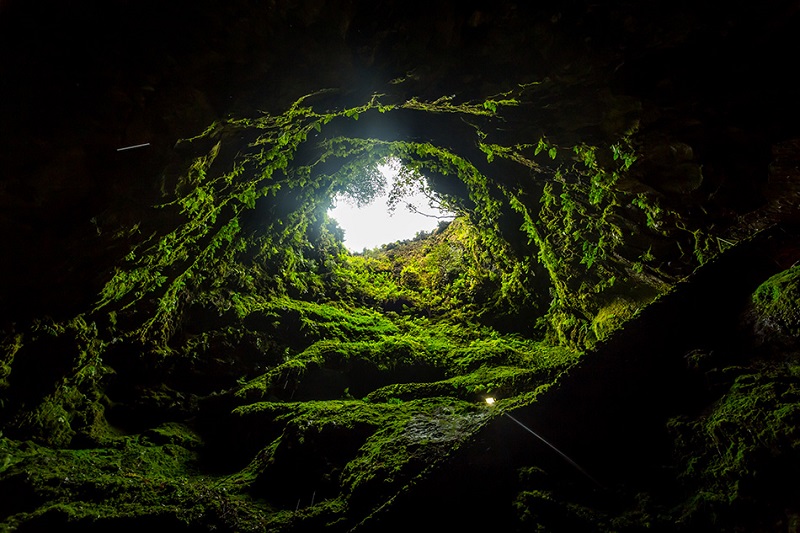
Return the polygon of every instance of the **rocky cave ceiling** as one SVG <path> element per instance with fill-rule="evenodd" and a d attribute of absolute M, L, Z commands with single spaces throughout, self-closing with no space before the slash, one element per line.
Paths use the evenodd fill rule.
<path fill-rule="evenodd" d="M 670 176 L 659 177 L 661 189 L 693 188 L 697 165 L 702 166 L 699 202 L 716 201 L 737 214 L 751 210 L 762 200 L 773 145 L 793 137 L 798 110 L 792 91 L 790 60 L 795 49 L 792 32 L 797 19 L 793 3 L 733 4 L 721 10 L 710 4 L 664 2 L 645 5 L 617 2 L 589 6 L 578 2 L 548 5 L 507 2 L 438 2 L 421 9 L 397 2 L 233 2 L 222 8 L 215 2 L 186 3 L 112 2 L 96 7 L 5 1 L 2 8 L 2 107 L 3 225 L 15 258 L 5 263 L 14 287 L 4 287 L 4 297 L 31 308 L 29 314 L 82 304 L 99 282 L 80 273 L 115 259 L 90 242 L 96 229 L 91 221 L 102 217 L 110 203 L 124 201 L 129 223 L 158 200 L 158 176 L 175 158 L 175 140 L 196 135 L 216 119 L 284 110 L 300 96 L 325 88 L 339 89 L 338 104 L 361 103 L 374 93 L 393 92 L 396 97 L 433 100 L 451 94 L 464 101 L 486 98 L 531 82 L 554 81 L 556 94 L 544 96 L 553 114 L 532 120 L 519 116 L 529 133 L 572 136 L 571 142 L 597 139 L 638 124 L 639 142 L 652 147 L 651 163 L 659 171 L 670 165 Z M 148 148 L 119 154 L 117 148 L 148 142 Z M 68 286 L 76 289 L 57 298 L 49 297 Z M 408 83 L 391 86 L 390 81 L 406 77 Z M 420 123 L 418 135 L 424 139 L 426 125 Z"/>

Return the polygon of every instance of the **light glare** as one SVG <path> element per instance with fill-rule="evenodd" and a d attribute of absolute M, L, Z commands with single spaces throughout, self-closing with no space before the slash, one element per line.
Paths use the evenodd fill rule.
<path fill-rule="evenodd" d="M 427 198 L 421 193 L 403 198 L 394 213 L 390 213 L 388 206 L 388 193 L 394 181 L 396 172 L 389 164 L 379 167 L 387 180 L 387 193 L 373 200 L 369 205 L 358 207 L 344 200 L 336 201 L 336 207 L 327 212 L 345 232 L 344 245 L 352 252 L 356 253 L 395 241 L 413 238 L 420 231 L 432 231 L 439 225 L 439 217 L 452 218 L 449 213 L 429 207 Z M 406 207 L 406 203 L 414 205 L 420 212 L 428 213 L 435 216 L 426 216 L 408 211 Z"/>

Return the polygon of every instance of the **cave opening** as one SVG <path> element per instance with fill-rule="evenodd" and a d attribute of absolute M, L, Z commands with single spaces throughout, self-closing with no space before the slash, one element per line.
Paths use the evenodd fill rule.
<path fill-rule="evenodd" d="M 360 179 L 369 181 L 371 190 L 345 190 L 334 197 L 328 216 L 335 220 L 344 233 L 343 243 L 351 253 L 363 252 L 398 241 L 420 238 L 455 218 L 455 213 L 449 211 L 442 204 L 442 198 L 432 191 L 423 177 L 406 171 L 398 160 L 390 159 L 378 165 L 377 170 L 380 175 L 375 174 L 371 176 L 365 171 Z"/>

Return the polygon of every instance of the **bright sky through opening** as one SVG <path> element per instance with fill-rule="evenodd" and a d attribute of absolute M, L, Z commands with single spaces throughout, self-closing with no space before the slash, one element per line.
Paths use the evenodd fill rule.
<path fill-rule="evenodd" d="M 365 249 L 371 249 L 391 242 L 413 238 L 420 231 L 430 231 L 436 228 L 441 218 L 452 219 L 452 214 L 429 206 L 427 198 L 421 193 L 404 197 L 392 214 L 388 207 L 388 194 L 392 187 L 395 174 L 390 165 L 382 165 L 380 170 L 387 180 L 386 194 L 376 198 L 369 204 L 360 208 L 346 200 L 337 198 L 334 207 L 328 213 L 345 232 L 344 245 L 352 252 L 360 252 Z M 413 205 L 422 213 L 434 216 L 427 216 L 409 211 L 407 204 Z"/>

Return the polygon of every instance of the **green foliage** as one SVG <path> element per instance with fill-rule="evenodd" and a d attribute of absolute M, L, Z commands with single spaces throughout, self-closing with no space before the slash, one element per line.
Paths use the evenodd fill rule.
<path fill-rule="evenodd" d="M 120 519 L 130 523 L 158 523 L 199 524 L 230 529 L 249 528 L 267 523 L 267 511 L 253 505 L 251 499 L 238 491 L 234 481 L 202 475 L 197 469 L 197 450 L 201 442 L 188 428 L 165 424 L 140 439 L 120 438 L 115 447 L 78 450 L 56 450 L 29 443 L 17 443 L 4 438 L 0 438 L 0 474 L 6 480 L 14 480 L 18 489 L 17 495 L 10 494 L 9 514 L 3 516 L 0 528 L 11 530 L 21 527 L 50 529 L 50 524 L 90 524 L 94 527 L 113 528 Z M 40 503 L 25 500 L 23 495 L 36 495 Z"/>
<path fill-rule="evenodd" d="M 5 418 L 14 434 L 21 434 L 40 442 L 58 446 L 67 446 L 76 437 L 87 442 L 106 442 L 110 431 L 103 417 L 102 388 L 113 371 L 104 362 L 101 356 L 107 345 L 98 335 L 97 325 L 93 322 L 87 322 L 84 316 L 80 315 L 71 320 L 59 324 L 47 319 L 36 321 L 28 334 L 14 336 L 12 344 L 6 346 L 7 371 L 4 386 L 0 391 L 5 409 Z"/>
<path fill-rule="evenodd" d="M 752 296 L 753 312 L 757 327 L 766 336 L 778 335 L 787 338 L 796 339 L 800 334 L 800 266 L 795 266 L 773 276 L 758 287 Z"/>
<path fill-rule="evenodd" d="M 357 172 L 353 173 L 353 177 L 344 188 L 343 193 L 344 198 L 359 207 L 369 204 L 373 199 L 382 195 L 386 189 L 386 181 L 376 165 L 364 167 Z"/>
<path fill-rule="evenodd" d="M 526 338 L 499 334 L 495 329 L 468 322 L 452 322 L 452 316 L 434 320 L 419 316 L 385 315 L 359 307 L 338 309 L 310 304 L 301 304 L 308 314 L 297 316 L 298 304 L 284 301 L 270 306 L 271 313 L 255 312 L 244 323 L 251 323 L 256 315 L 262 331 L 270 330 L 272 339 L 283 339 L 286 347 L 282 361 L 264 374 L 242 385 L 236 394 L 243 400 L 254 401 L 271 398 L 287 399 L 305 388 L 304 382 L 324 372 L 335 372 L 342 378 L 322 395 L 344 398 L 353 393 L 382 401 L 392 398 L 418 398 L 442 395 L 468 399 L 477 392 L 500 382 L 483 376 L 493 368 L 504 367 L 503 390 L 506 396 L 530 386 L 540 386 L 543 380 L 568 367 L 575 360 L 576 352 L 561 348 L 554 348 Z M 448 378 L 429 385 L 415 386 L 404 392 L 390 387 L 386 390 L 369 392 L 380 383 L 395 381 L 399 374 Z M 514 377 L 515 373 L 530 376 L 522 381 Z"/>
<path fill-rule="evenodd" d="M 695 419 L 684 417 L 673 419 L 670 424 L 681 461 L 684 484 L 694 491 L 681 507 L 682 521 L 700 527 L 716 523 L 715 527 L 725 529 L 732 524 L 718 521 L 717 517 L 725 517 L 739 526 L 750 523 L 750 517 L 772 515 L 774 511 L 755 507 L 755 501 L 777 503 L 780 509 L 796 500 L 797 492 L 784 490 L 797 473 L 796 465 L 800 454 L 799 436 L 800 416 L 797 400 L 800 396 L 800 385 L 797 373 L 787 373 L 785 368 L 760 367 L 755 374 L 742 373 L 735 378 L 729 389 L 713 406 L 709 412 Z"/>
<path fill-rule="evenodd" d="M 635 153 L 632 148 L 628 139 L 624 139 L 626 141 L 610 145 L 612 152 L 614 161 L 621 161 L 622 165 L 621 170 L 625 171 L 629 170 L 637 158 Z"/>
<path fill-rule="evenodd" d="M 17 333 L 12 335 L 7 336 L 0 345 L 0 350 L 2 350 L 2 362 L 0 362 L 0 395 L 9 385 L 8 379 L 11 373 L 14 360 L 16 354 L 22 346 L 24 337 L 21 333 Z"/>
<path fill-rule="evenodd" d="M 261 199 L 282 196 L 282 191 L 295 190 L 302 201 L 308 201 L 313 183 L 307 167 L 289 168 L 289 164 L 301 143 L 305 142 L 310 131 L 317 130 L 338 116 L 356 119 L 360 112 L 378 105 L 375 99 L 367 105 L 320 115 L 304 104 L 304 96 L 282 115 L 231 121 L 214 125 L 201 135 L 185 142 L 189 145 L 199 144 L 208 139 L 215 141 L 210 151 L 194 159 L 175 188 L 176 198 L 162 205 L 159 209 L 174 211 L 182 222 L 172 231 L 160 236 L 152 235 L 137 245 L 127 257 L 128 264 L 118 268 L 101 293 L 96 310 L 120 303 L 122 310 L 147 297 L 156 299 L 155 311 L 136 332 L 141 338 L 163 343 L 178 325 L 177 314 L 189 288 L 201 285 L 213 264 L 221 262 L 231 263 L 247 247 L 244 240 L 251 236 L 240 234 L 239 216 L 246 210 L 252 210 Z M 263 259 L 282 267 L 281 271 L 291 273 L 297 270 L 295 263 L 304 259 L 300 248 L 309 244 L 302 234 L 312 225 L 321 222 L 314 215 L 315 205 L 301 203 L 298 210 L 290 214 L 287 228 L 280 219 L 273 222 L 272 244 L 262 246 Z M 221 139 L 232 131 L 258 131 L 245 153 L 234 157 L 222 157 Z M 371 194 L 380 184 L 375 178 L 375 172 L 367 170 L 360 180 L 354 180 L 351 192 L 356 198 Z M 306 280 L 290 276 L 289 284 L 300 283 Z M 224 160 L 218 169 L 218 160 Z"/>
<path fill-rule="evenodd" d="M 508 142 L 506 122 L 532 89 L 530 85 L 478 102 L 464 102 L 451 95 L 431 101 L 403 100 L 377 95 L 361 105 L 331 109 L 312 104 L 318 95 L 303 96 L 281 114 L 221 121 L 178 145 L 187 162 L 177 175 L 164 177 L 163 202 L 152 209 L 152 218 L 116 233 L 133 244 L 109 273 L 92 312 L 63 322 L 41 320 L 22 333 L 10 332 L 3 341 L 0 388 L 4 419 L 19 441 L 0 439 L 0 490 L 9 494 L 21 486 L 31 502 L 1 518 L 0 528 L 56 523 L 103 528 L 93 517 L 135 521 L 154 516 L 195 529 L 278 531 L 300 526 L 313 532 L 341 520 L 349 508 L 370 509 L 408 487 L 458 450 L 499 411 L 488 411 L 479 401 L 489 393 L 512 407 L 528 405 L 581 356 L 580 350 L 611 334 L 662 288 L 650 276 L 659 261 L 644 231 L 635 235 L 644 246 L 628 246 L 630 212 L 655 235 L 691 234 L 697 262 L 704 262 L 722 241 L 676 218 L 657 194 L 626 191 L 619 183 L 633 179 L 637 155 L 630 138 L 607 139 L 597 146 L 526 130 L 524 142 Z M 379 165 L 397 160 L 401 176 L 390 192 L 394 206 L 413 189 L 459 216 L 431 234 L 354 256 L 341 245 L 342 232 L 325 214 L 333 198 L 344 197 L 362 205 L 386 188 Z M 720 464 L 709 452 L 701 458 L 708 475 L 723 478 L 750 465 L 748 436 L 727 426 L 729 418 L 742 417 L 774 446 L 794 446 L 796 435 L 777 427 L 785 421 L 796 425 L 796 410 L 781 404 L 759 418 L 749 415 L 781 394 L 796 400 L 794 386 L 778 391 L 765 387 L 735 389 L 718 410 L 694 426 L 715 437 L 734 435 L 738 442 Z M 352 125 L 396 112 L 451 117 L 468 132 L 447 145 L 416 138 L 386 141 L 357 135 Z M 798 309 L 779 302 L 797 301 L 793 274 L 761 287 L 753 299 L 765 323 L 795 332 Z M 116 401 L 140 419 L 141 433 L 124 437 L 105 420 Z M 162 417 L 193 419 L 217 448 L 204 449 L 203 439 L 183 424 L 162 424 Z M 219 465 L 199 473 L 204 456 L 225 455 L 226 477 L 216 477 Z M 313 491 L 320 488 L 320 501 L 301 510 L 294 492 Z M 158 387 L 167 398 L 154 410 L 145 397 Z M 123 371 L 110 398 L 105 395 L 116 368 Z M 651 284 L 651 291 L 631 291 L 638 282 Z M 522 499 L 545 501 L 547 495 L 528 493 Z M 443 183 L 454 185 L 451 193 L 437 192 Z M 545 321 L 550 326 L 546 342 L 541 335 Z"/>
<path fill-rule="evenodd" d="M 340 266 L 333 281 L 340 296 L 384 310 L 404 311 L 416 315 L 490 319 L 500 313 L 507 315 L 525 310 L 525 316 L 536 315 L 536 297 L 526 285 L 533 272 L 521 262 L 498 240 L 478 230 L 462 218 L 457 218 L 435 234 L 403 243 L 397 243 L 364 255 L 348 257 Z"/>
<path fill-rule="evenodd" d="M 392 421 L 384 425 L 362 445 L 356 458 L 347 464 L 342 473 L 343 490 L 357 501 L 365 498 L 388 497 L 448 455 L 453 454 L 479 428 L 488 421 L 489 413 L 470 404 L 446 399 L 433 399 L 395 404 L 397 410 L 404 414 L 402 421 Z"/>
<path fill-rule="evenodd" d="M 602 340 L 609 336 L 612 332 L 618 329 L 628 320 L 634 316 L 639 307 L 636 302 L 625 298 L 620 298 L 611 302 L 600 309 L 592 321 L 591 325 L 594 336 L 598 340 Z"/>
<path fill-rule="evenodd" d="M 646 217 L 646 223 L 647 227 L 654 229 L 660 228 L 662 224 L 662 220 L 664 216 L 664 212 L 659 205 L 657 200 L 650 199 L 646 194 L 640 194 L 631 199 L 631 204 L 643 211 Z"/>
<path fill-rule="evenodd" d="M 544 268 L 554 297 L 589 320 L 604 302 L 603 293 L 635 272 L 640 282 L 648 276 L 636 257 L 625 258 L 619 251 L 627 236 L 619 222 L 622 206 L 633 205 L 643 210 L 650 226 L 660 232 L 663 217 L 653 198 L 621 192 L 616 184 L 635 167 L 636 154 L 629 136 L 617 139 L 604 146 L 565 143 L 541 133 L 529 143 L 498 143 L 495 123 L 539 89 L 533 84 L 477 102 L 462 102 L 452 95 L 426 102 L 413 98 L 401 102 L 379 94 L 362 104 L 340 109 L 315 109 L 314 94 L 298 99 L 285 113 L 216 123 L 202 134 L 180 144 L 196 154 L 174 185 L 174 196 L 158 208 L 180 222 L 168 233 L 142 231 L 142 236 L 102 290 L 95 310 L 125 311 L 132 320 L 134 307 L 148 308 L 137 328 L 127 333 L 162 349 L 181 326 L 182 309 L 197 293 L 235 281 L 235 293 L 257 290 L 307 299 L 344 297 L 386 309 L 414 308 L 423 313 L 463 312 L 500 316 L 497 311 L 505 307 L 513 317 L 525 309 L 530 324 L 541 318 L 548 301 L 546 281 L 533 279 Z M 334 196 L 364 204 L 386 187 L 378 165 L 396 160 L 401 173 L 390 194 L 394 206 L 411 190 L 423 190 L 433 202 L 463 217 L 445 237 L 436 237 L 426 246 L 382 258 L 347 259 L 324 213 Z M 444 146 L 415 139 L 390 141 L 338 134 L 338 125 L 368 114 L 393 112 L 455 115 L 474 130 L 474 142 L 490 163 L 499 158 L 527 169 L 537 182 L 498 180 L 485 175 L 468 157 Z M 466 197 L 438 193 L 427 176 L 456 180 L 466 188 Z M 518 238 L 500 223 L 507 220 L 519 220 L 528 245 L 516 245 Z M 264 225 L 243 227 L 240 220 L 257 210 L 266 221 Z M 229 147 L 231 138 L 247 139 L 247 146 Z M 302 146 L 302 160 L 294 161 Z"/>

